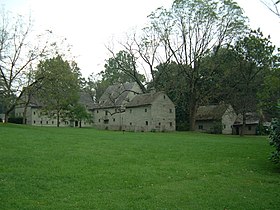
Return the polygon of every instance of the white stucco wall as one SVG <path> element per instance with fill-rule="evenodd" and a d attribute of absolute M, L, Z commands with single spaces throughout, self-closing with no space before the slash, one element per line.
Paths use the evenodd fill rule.
<path fill-rule="evenodd" d="M 225 134 L 232 134 L 232 127 L 237 117 L 237 116 L 232 106 L 230 104 L 228 108 L 225 112 L 222 118 L 222 122 L 223 128 L 222 133 Z"/>
<path fill-rule="evenodd" d="M 45 114 L 44 113 L 40 108 L 28 107 L 27 106 L 26 115 L 26 124 L 30 125 L 39 126 L 48 126 L 53 127 L 57 126 L 57 118 L 55 117 L 51 117 Z M 71 122 L 70 120 L 65 119 L 61 119 L 60 122 L 59 126 L 62 127 L 75 127 L 75 122 Z M 16 107 L 15 112 L 16 117 L 23 117 L 24 108 L 22 107 Z M 92 127 L 92 123 L 87 121 L 84 121 L 84 119 L 81 123 L 81 127 Z M 79 125 L 79 121 L 77 126 L 78 127 Z"/>

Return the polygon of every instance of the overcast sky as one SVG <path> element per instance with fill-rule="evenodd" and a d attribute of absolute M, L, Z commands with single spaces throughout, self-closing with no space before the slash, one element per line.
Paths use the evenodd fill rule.
<path fill-rule="evenodd" d="M 68 42 L 73 46 L 72 51 L 75 56 L 77 56 L 76 60 L 84 76 L 86 76 L 93 72 L 97 73 L 103 70 L 104 60 L 109 58 L 110 54 L 106 50 L 105 45 L 111 44 L 112 39 L 117 40 L 121 38 L 124 34 L 136 27 L 141 29 L 147 20 L 146 16 L 160 6 L 169 7 L 173 1 L 171 0 L 78 0 L 0 0 L 0 5 L 4 5 L 4 8 L 15 13 L 26 14 L 30 14 L 34 20 L 35 27 L 41 30 L 48 29 L 52 30 L 56 35 L 67 38 Z M 251 27 L 254 29 L 260 28 L 266 35 L 270 34 L 274 44 L 280 47 L 280 19 L 274 15 L 258 0 L 235 0 L 244 9 L 245 13 L 250 19 Z"/>

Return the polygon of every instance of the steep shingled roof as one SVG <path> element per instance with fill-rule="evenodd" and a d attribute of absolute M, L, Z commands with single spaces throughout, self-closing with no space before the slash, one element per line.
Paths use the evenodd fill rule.
<path fill-rule="evenodd" d="M 230 106 L 226 104 L 218 104 L 220 105 L 216 105 L 200 106 L 198 109 L 196 115 L 196 120 L 221 120 L 223 115 L 228 108 Z"/>
<path fill-rule="evenodd" d="M 79 104 L 86 106 L 88 108 L 89 108 L 93 107 L 94 103 L 92 99 L 92 98 L 89 93 L 84 92 L 80 92 L 79 95 Z M 29 106 L 32 107 L 37 108 L 44 107 L 44 105 L 38 98 L 35 91 L 35 93 L 31 94 L 30 97 L 29 102 Z M 26 95 L 23 95 L 19 103 L 20 105 L 25 104 L 27 100 L 28 100 Z"/>
<path fill-rule="evenodd" d="M 126 107 L 137 107 L 142 106 L 151 105 L 152 103 L 159 95 L 163 94 L 163 92 L 157 92 L 155 93 L 151 93 L 141 94 L 134 97 L 131 101 L 131 102 L 128 103 Z"/>
<path fill-rule="evenodd" d="M 94 102 L 92 97 L 89 93 L 85 92 L 80 92 L 80 94 L 79 103 L 83 105 L 87 108 L 92 108 L 94 106 Z"/>
<path fill-rule="evenodd" d="M 103 94 L 99 100 L 99 102 L 100 103 L 96 104 L 95 108 L 102 108 L 117 107 L 122 105 L 127 99 L 128 94 L 131 92 L 136 83 L 134 82 L 130 83 L 128 83 L 113 85 L 109 86 Z"/>
<path fill-rule="evenodd" d="M 254 112 L 248 112 L 250 113 L 246 113 L 246 119 L 245 121 L 246 125 L 250 125 L 259 124 L 260 120 L 260 116 L 256 113 Z M 243 123 L 243 117 L 240 113 L 237 117 L 236 121 L 234 123 L 235 127 L 237 125 L 242 125 Z"/>

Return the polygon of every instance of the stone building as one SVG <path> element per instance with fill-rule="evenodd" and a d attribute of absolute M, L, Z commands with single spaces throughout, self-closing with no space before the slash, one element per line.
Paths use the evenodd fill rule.
<path fill-rule="evenodd" d="M 176 126 L 175 123 L 175 107 L 173 103 L 165 93 L 161 92 L 143 94 L 137 83 L 126 83 L 124 84 L 114 85 L 107 88 L 107 89 L 100 99 L 98 104 L 96 104 L 92 110 L 94 118 L 94 126 L 100 129 L 118 130 L 135 131 L 174 131 Z"/>
<path fill-rule="evenodd" d="M 232 128 L 237 116 L 232 106 L 227 104 L 221 104 L 217 105 L 200 106 L 197 111 L 196 116 L 195 130 L 201 132 L 213 133 L 232 134 Z"/>
<path fill-rule="evenodd" d="M 31 95 L 27 104 L 27 98 L 22 99 L 20 104 L 16 106 L 15 111 L 15 116 L 25 118 L 24 121 L 25 120 L 24 124 L 38 126 L 57 126 L 57 119 L 55 114 L 48 114 L 43 110 L 44 105 L 37 99 L 35 95 Z M 92 123 L 91 120 L 80 120 L 82 121 L 77 120 L 69 119 L 69 117 L 61 117 L 59 121 L 59 126 L 62 127 L 92 127 Z M 83 105 L 86 109 L 90 109 L 93 105 L 93 102 L 91 98 L 87 93 L 81 92 L 80 95 L 79 103 Z"/>

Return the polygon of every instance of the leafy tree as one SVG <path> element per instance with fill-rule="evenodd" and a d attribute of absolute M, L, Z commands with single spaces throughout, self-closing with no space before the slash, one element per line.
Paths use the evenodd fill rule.
<path fill-rule="evenodd" d="M 242 114 L 243 118 L 243 125 L 241 131 L 241 136 L 245 127 L 246 119 L 246 112 L 255 112 L 257 108 L 258 101 L 257 94 L 264 81 L 264 77 L 268 74 L 271 68 L 272 61 L 275 59 L 274 52 L 275 47 L 272 44 L 269 38 L 264 37 L 260 30 L 255 31 L 251 31 L 247 36 L 238 40 L 228 53 L 230 60 L 230 64 L 225 72 L 224 79 L 222 87 L 224 95 L 225 100 L 232 104 L 236 112 Z"/>
<path fill-rule="evenodd" d="M 270 115 L 272 117 L 278 117 L 279 119 L 279 111 L 277 111 L 277 106 L 280 102 L 280 69 L 278 68 L 272 68 L 268 75 L 264 77 L 264 83 L 261 87 L 258 92 L 259 106 L 265 113 Z"/>
<path fill-rule="evenodd" d="M 79 75 L 78 69 L 76 65 L 71 65 L 60 56 L 49 59 L 40 62 L 38 66 L 38 71 L 35 77 L 43 77 L 44 79 L 40 82 L 38 90 L 36 94 L 43 106 L 43 108 L 48 114 L 56 117 L 57 121 L 57 125 L 59 128 L 60 118 L 66 116 L 73 105 L 77 104 L 79 97 L 80 86 Z"/>
<path fill-rule="evenodd" d="M 155 89 L 159 91 L 164 91 L 174 103 L 176 108 L 176 126 L 177 126 L 176 130 L 185 130 L 189 128 L 188 122 L 187 121 L 188 117 L 188 113 L 186 112 L 186 108 L 188 105 L 188 87 L 184 80 L 184 77 L 181 75 L 182 73 L 177 63 L 173 62 L 169 63 L 171 64 L 161 64 L 157 66 L 155 71 L 154 72 L 155 76 L 154 77 L 155 81 L 158 81 L 155 84 L 151 84 L 151 86 L 155 85 Z M 151 89 L 151 87 L 147 88 Z"/>
<path fill-rule="evenodd" d="M 81 124 L 82 120 L 87 120 L 88 122 L 91 118 L 91 116 L 88 112 L 85 106 L 79 103 L 77 103 L 75 104 L 70 106 L 69 111 L 69 113 L 67 114 L 69 118 L 73 121 L 77 120 L 79 122 L 79 126 L 81 129 Z"/>
<path fill-rule="evenodd" d="M 116 54 L 115 54 L 111 51 L 113 57 L 109 58 L 106 62 L 105 66 L 105 70 L 100 73 L 102 77 L 102 82 L 104 82 L 110 85 L 114 84 L 118 84 L 128 82 L 137 82 L 137 83 L 143 91 L 144 93 L 146 90 L 144 84 L 143 86 L 143 81 L 145 81 L 145 77 L 137 71 L 136 61 L 136 58 L 131 54 L 126 51 L 120 51 Z"/>
<path fill-rule="evenodd" d="M 205 88 L 201 80 L 208 80 L 201 76 L 203 70 L 202 59 L 212 51 L 216 54 L 223 45 L 230 43 L 237 37 L 244 33 L 246 19 L 243 15 L 242 9 L 234 2 L 230 0 L 224 1 L 210 0 L 175 0 L 170 10 L 161 8 L 150 15 L 151 23 L 158 33 L 162 41 L 162 44 L 165 51 L 166 58 L 175 62 L 180 66 L 185 82 L 188 86 L 188 97 L 189 104 L 188 109 L 190 125 L 190 129 L 194 131 L 195 121 L 195 116 L 198 106 L 204 101 L 204 97 L 208 97 L 208 91 L 204 92 Z M 207 69 L 211 71 L 207 75 L 212 75 L 217 69 Z"/>

